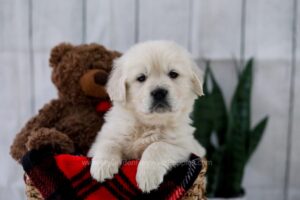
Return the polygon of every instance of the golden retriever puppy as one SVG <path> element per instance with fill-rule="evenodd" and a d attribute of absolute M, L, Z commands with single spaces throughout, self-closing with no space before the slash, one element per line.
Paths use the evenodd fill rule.
<path fill-rule="evenodd" d="M 109 95 L 113 102 L 113 107 L 108 112 L 105 117 L 106 122 L 103 126 L 89 152 L 89 156 L 92 156 L 91 171 L 92 177 L 101 182 L 112 177 L 117 172 L 122 160 L 129 159 L 140 159 L 136 179 L 139 186 L 142 191 L 147 192 L 157 188 L 162 181 L 165 174 L 170 168 L 180 162 L 187 160 L 191 152 L 201 157 L 205 155 L 205 150 L 195 139 L 193 135 L 194 129 L 191 125 L 190 114 L 193 108 L 194 100 L 199 96 L 203 95 L 202 84 L 202 73 L 193 60 L 187 51 L 175 43 L 170 41 L 149 41 L 143 43 L 137 44 L 131 48 L 122 56 L 114 61 L 114 67 L 107 85 L 107 90 Z"/>

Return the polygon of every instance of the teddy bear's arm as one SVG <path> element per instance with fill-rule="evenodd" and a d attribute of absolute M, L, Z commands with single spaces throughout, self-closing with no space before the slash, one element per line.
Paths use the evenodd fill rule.
<path fill-rule="evenodd" d="M 49 146 L 53 148 L 51 149 L 56 152 L 69 153 L 73 153 L 74 151 L 74 145 L 72 140 L 65 134 L 53 128 L 41 128 L 37 130 L 32 132 L 29 136 L 27 141 L 25 145 L 28 150 L 35 149 L 39 149 L 43 147 Z"/>
<path fill-rule="evenodd" d="M 59 131 L 55 130 L 54 126 L 57 121 L 62 117 L 63 109 L 64 111 L 64 106 L 61 101 L 57 100 L 53 100 L 44 106 L 39 112 L 39 113 L 30 120 L 27 123 L 22 129 L 16 136 L 12 145 L 11 146 L 10 153 L 13 158 L 18 161 L 22 158 L 27 151 L 31 149 L 37 149 L 43 146 L 51 145 L 53 147 L 58 148 L 62 151 L 68 153 L 74 151 L 74 145 L 71 139 L 65 134 Z"/>

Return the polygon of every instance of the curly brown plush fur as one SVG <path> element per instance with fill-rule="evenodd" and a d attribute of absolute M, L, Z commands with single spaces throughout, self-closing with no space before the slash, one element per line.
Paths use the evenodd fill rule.
<path fill-rule="evenodd" d="M 86 154 L 97 133 L 100 129 L 103 123 L 103 115 L 96 112 L 96 106 L 101 99 L 109 99 L 104 87 L 107 80 L 108 75 L 111 70 L 113 59 L 120 56 L 120 53 L 108 50 L 103 46 L 95 44 L 74 46 L 70 44 L 63 43 L 53 48 L 50 58 L 50 65 L 53 69 L 52 74 L 52 80 L 58 90 L 58 99 L 52 100 L 41 109 L 37 115 L 33 117 L 17 135 L 11 147 L 10 153 L 15 160 L 19 161 L 28 150 L 51 146 L 53 151 L 61 153 L 77 153 Z"/>

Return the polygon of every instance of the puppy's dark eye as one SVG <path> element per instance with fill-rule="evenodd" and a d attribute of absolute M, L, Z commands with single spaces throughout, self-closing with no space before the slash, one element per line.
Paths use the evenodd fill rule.
<path fill-rule="evenodd" d="M 175 79 L 180 75 L 178 73 L 174 71 L 170 71 L 168 75 L 169 75 L 170 78 Z"/>
<path fill-rule="evenodd" d="M 146 76 L 144 74 L 140 74 L 142 75 L 138 76 L 136 80 L 140 82 L 144 82 L 146 80 Z"/>

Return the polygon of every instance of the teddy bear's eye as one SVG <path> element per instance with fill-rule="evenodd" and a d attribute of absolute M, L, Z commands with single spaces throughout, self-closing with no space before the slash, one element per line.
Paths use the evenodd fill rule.
<path fill-rule="evenodd" d="M 138 76 L 136 80 L 139 82 L 144 82 L 146 80 L 146 76 L 143 74 L 142 74 Z"/>
<path fill-rule="evenodd" d="M 168 75 L 169 75 L 170 78 L 175 79 L 180 75 L 178 73 L 174 71 L 170 71 Z"/>

